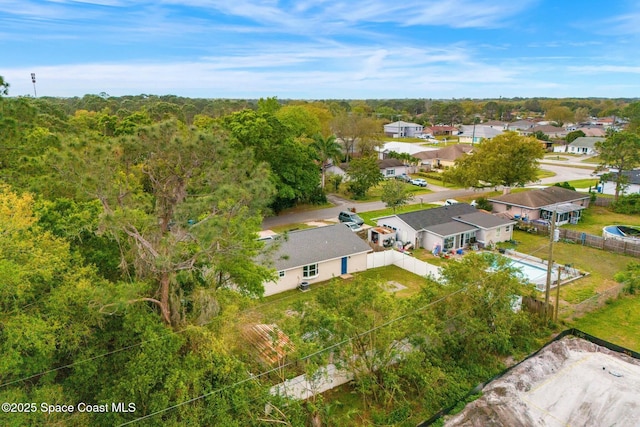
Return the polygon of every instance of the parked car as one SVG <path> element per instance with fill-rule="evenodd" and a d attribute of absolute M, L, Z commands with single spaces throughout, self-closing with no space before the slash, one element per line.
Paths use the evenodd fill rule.
<path fill-rule="evenodd" d="M 361 225 L 360 225 L 355 222 L 344 222 L 343 224 L 345 225 L 354 232 L 358 232 L 362 230 L 363 229 Z"/>
<path fill-rule="evenodd" d="M 360 226 L 364 225 L 364 220 L 354 212 L 347 211 L 343 211 L 339 213 L 338 219 L 339 221 L 344 223 L 349 222 L 353 222 Z"/>
<path fill-rule="evenodd" d="M 477 202 L 476 200 L 471 200 L 473 201 L 469 204 L 472 206 L 477 208 L 478 203 Z"/>
<path fill-rule="evenodd" d="M 404 181 L 405 182 L 409 182 L 411 181 L 411 177 L 406 174 L 395 175 L 395 179 Z"/>
<path fill-rule="evenodd" d="M 412 184 L 415 185 L 422 187 L 427 187 L 427 184 L 426 180 L 419 178 L 415 179 L 413 179 L 409 182 Z"/>
<path fill-rule="evenodd" d="M 446 206 L 448 206 L 459 203 L 457 200 L 453 199 L 447 199 L 444 204 Z"/>

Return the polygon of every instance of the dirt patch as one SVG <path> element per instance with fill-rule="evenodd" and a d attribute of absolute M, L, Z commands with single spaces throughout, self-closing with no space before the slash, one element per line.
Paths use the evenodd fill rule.
<path fill-rule="evenodd" d="M 578 338 L 567 337 L 549 345 L 536 356 L 515 367 L 505 375 L 484 387 L 482 397 L 468 404 L 462 412 L 448 419 L 444 426 L 565 426 L 569 425 L 584 426 L 619 425 L 640 427 L 640 361 Z"/>
<path fill-rule="evenodd" d="M 397 292 L 408 288 L 396 281 L 388 281 L 387 283 L 383 285 L 383 288 L 388 292 Z"/>

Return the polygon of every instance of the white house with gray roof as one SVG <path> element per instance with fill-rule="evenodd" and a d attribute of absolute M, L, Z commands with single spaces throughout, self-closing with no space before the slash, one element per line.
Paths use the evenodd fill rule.
<path fill-rule="evenodd" d="M 272 244 L 279 245 L 270 258 L 271 262 L 262 261 L 277 269 L 277 277 L 275 282 L 269 282 L 264 284 L 266 296 L 297 288 L 302 281 L 312 283 L 325 281 L 334 277 L 366 270 L 367 266 L 367 253 L 371 251 L 371 247 L 344 224 L 340 223 L 333 225 L 291 232 L 274 240 Z"/>
<path fill-rule="evenodd" d="M 398 240 L 404 243 L 410 242 L 416 247 L 421 247 L 430 250 L 453 251 L 476 244 L 487 245 L 512 239 L 514 221 L 498 217 L 477 209 L 469 204 L 460 203 L 452 205 L 377 218 L 377 225 L 394 230 Z"/>
<path fill-rule="evenodd" d="M 419 124 L 409 122 L 401 121 L 397 121 L 384 125 L 384 131 L 385 135 L 390 136 L 394 138 L 403 137 L 413 137 L 423 132 L 423 126 Z"/>
<path fill-rule="evenodd" d="M 567 145 L 567 153 L 590 155 L 594 155 L 598 153 L 594 145 L 598 142 L 604 142 L 606 138 L 602 137 L 590 137 L 586 136 L 584 137 L 579 137 Z"/>

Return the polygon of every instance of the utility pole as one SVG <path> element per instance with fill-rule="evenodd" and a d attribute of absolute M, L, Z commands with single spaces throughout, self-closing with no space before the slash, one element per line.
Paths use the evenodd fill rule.
<path fill-rule="evenodd" d="M 34 97 L 37 98 L 36 87 L 36 77 L 35 73 L 31 73 L 31 77 L 33 85 L 34 91 Z"/>
<path fill-rule="evenodd" d="M 556 302 L 554 316 L 554 322 L 557 322 L 558 318 L 559 304 L 560 292 L 560 288 L 561 280 L 560 282 L 562 266 L 558 266 L 557 274 L 556 295 Z"/>
<path fill-rule="evenodd" d="M 548 308 L 549 304 L 550 294 L 551 281 L 553 265 L 553 247 L 555 230 L 556 214 L 555 208 L 552 213 L 551 223 L 549 228 L 550 232 L 550 239 L 548 261 L 546 281 L 545 297 L 544 314 L 545 319 L 549 318 Z"/>

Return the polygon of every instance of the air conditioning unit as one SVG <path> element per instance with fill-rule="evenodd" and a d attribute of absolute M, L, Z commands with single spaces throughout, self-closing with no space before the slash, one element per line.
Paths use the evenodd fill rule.
<path fill-rule="evenodd" d="M 298 289 L 303 292 L 310 290 L 310 286 L 309 282 L 305 281 L 304 281 L 299 284 Z"/>

